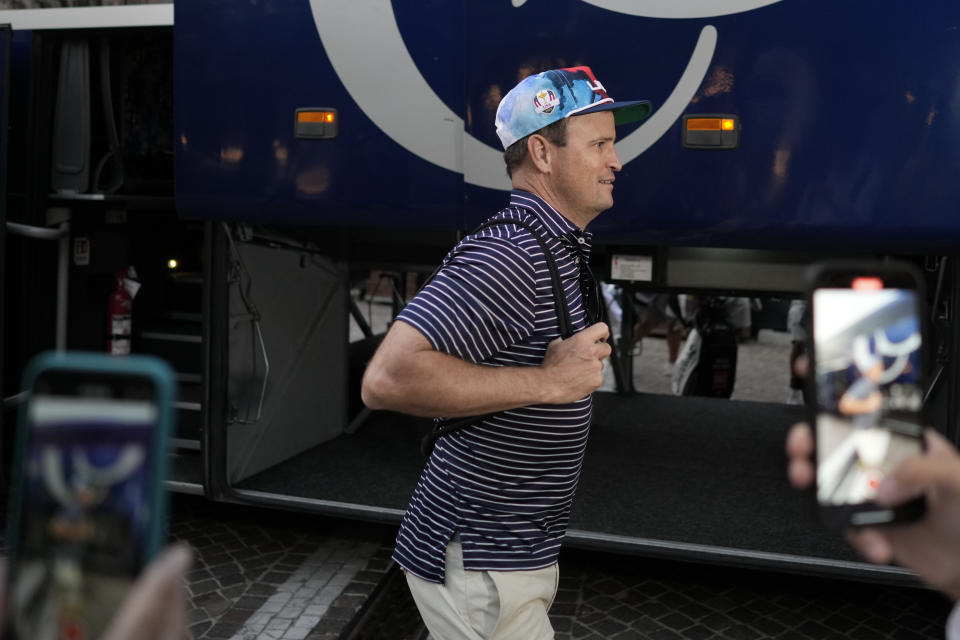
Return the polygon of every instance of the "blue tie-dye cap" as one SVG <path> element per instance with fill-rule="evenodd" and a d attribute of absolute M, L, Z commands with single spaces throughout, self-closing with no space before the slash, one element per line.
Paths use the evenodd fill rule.
<path fill-rule="evenodd" d="M 652 105 L 647 101 L 613 101 L 588 66 L 580 66 L 546 71 L 527 77 L 507 93 L 501 101 L 496 114 L 496 131 L 505 149 L 517 141 L 544 127 L 569 116 L 613 109 L 616 124 L 625 124 L 642 120 L 650 114 Z"/>

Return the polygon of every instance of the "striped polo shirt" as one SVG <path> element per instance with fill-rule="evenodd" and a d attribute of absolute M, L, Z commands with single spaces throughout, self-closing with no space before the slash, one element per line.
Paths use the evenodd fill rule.
<path fill-rule="evenodd" d="M 444 582 L 445 547 L 454 534 L 460 534 L 465 568 L 473 570 L 535 570 L 556 563 L 582 466 L 591 418 L 591 395 L 569 404 L 527 406 L 502 412 L 439 439 L 418 481 L 398 534 L 394 560 L 411 573 L 431 582 Z M 397 317 L 422 333 L 436 350 L 485 366 L 540 366 L 549 342 L 560 335 L 549 269 L 540 245 L 526 228 L 509 224 L 492 226 L 463 239 L 447 254 L 438 273 Z M 591 233 L 580 230 L 537 195 L 514 189 L 508 206 L 493 218 L 520 219 L 537 229 L 555 258 L 576 332 L 587 326 L 579 282 L 579 262 L 589 258 Z"/>

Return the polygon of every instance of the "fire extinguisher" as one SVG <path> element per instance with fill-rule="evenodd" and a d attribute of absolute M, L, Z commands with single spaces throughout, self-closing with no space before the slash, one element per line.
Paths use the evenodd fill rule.
<path fill-rule="evenodd" d="M 129 355 L 131 350 L 132 322 L 132 296 L 125 285 L 123 274 L 119 272 L 116 276 L 117 286 L 108 298 L 107 329 L 108 339 L 107 352 L 112 355 Z"/>

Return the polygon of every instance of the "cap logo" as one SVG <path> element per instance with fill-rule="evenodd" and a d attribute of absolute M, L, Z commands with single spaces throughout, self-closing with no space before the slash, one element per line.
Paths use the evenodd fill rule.
<path fill-rule="evenodd" d="M 533 102 L 534 102 L 535 111 L 539 114 L 551 114 L 557 106 L 559 106 L 560 101 L 554 91 L 547 89 L 543 89 L 534 98 Z"/>

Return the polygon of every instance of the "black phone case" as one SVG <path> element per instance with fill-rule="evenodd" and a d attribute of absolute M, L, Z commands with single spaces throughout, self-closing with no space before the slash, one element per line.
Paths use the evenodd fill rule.
<path fill-rule="evenodd" d="M 921 336 L 928 337 L 928 323 L 925 311 L 925 287 L 922 274 L 918 268 L 907 262 L 895 261 L 838 260 L 821 262 L 810 267 L 807 274 L 807 302 L 810 312 L 807 351 L 809 365 L 806 383 L 807 413 L 815 443 L 814 459 L 815 469 L 817 464 L 817 433 L 816 424 L 819 402 L 817 395 L 816 374 L 817 367 L 814 337 L 816 330 L 813 318 L 813 293 L 815 289 L 827 287 L 848 288 L 854 277 L 878 277 L 882 279 L 886 288 L 914 289 L 918 302 L 918 316 Z M 848 505 L 822 505 L 817 498 L 818 483 L 816 477 L 810 495 L 811 506 L 825 525 L 835 528 L 877 525 L 917 520 L 923 516 L 926 510 L 923 497 L 892 507 L 883 507 L 871 501 Z M 920 363 L 919 384 L 925 390 L 928 380 L 927 369 L 929 341 L 924 338 L 919 354 Z M 929 424 L 925 412 L 921 406 L 920 419 L 922 424 Z"/>

